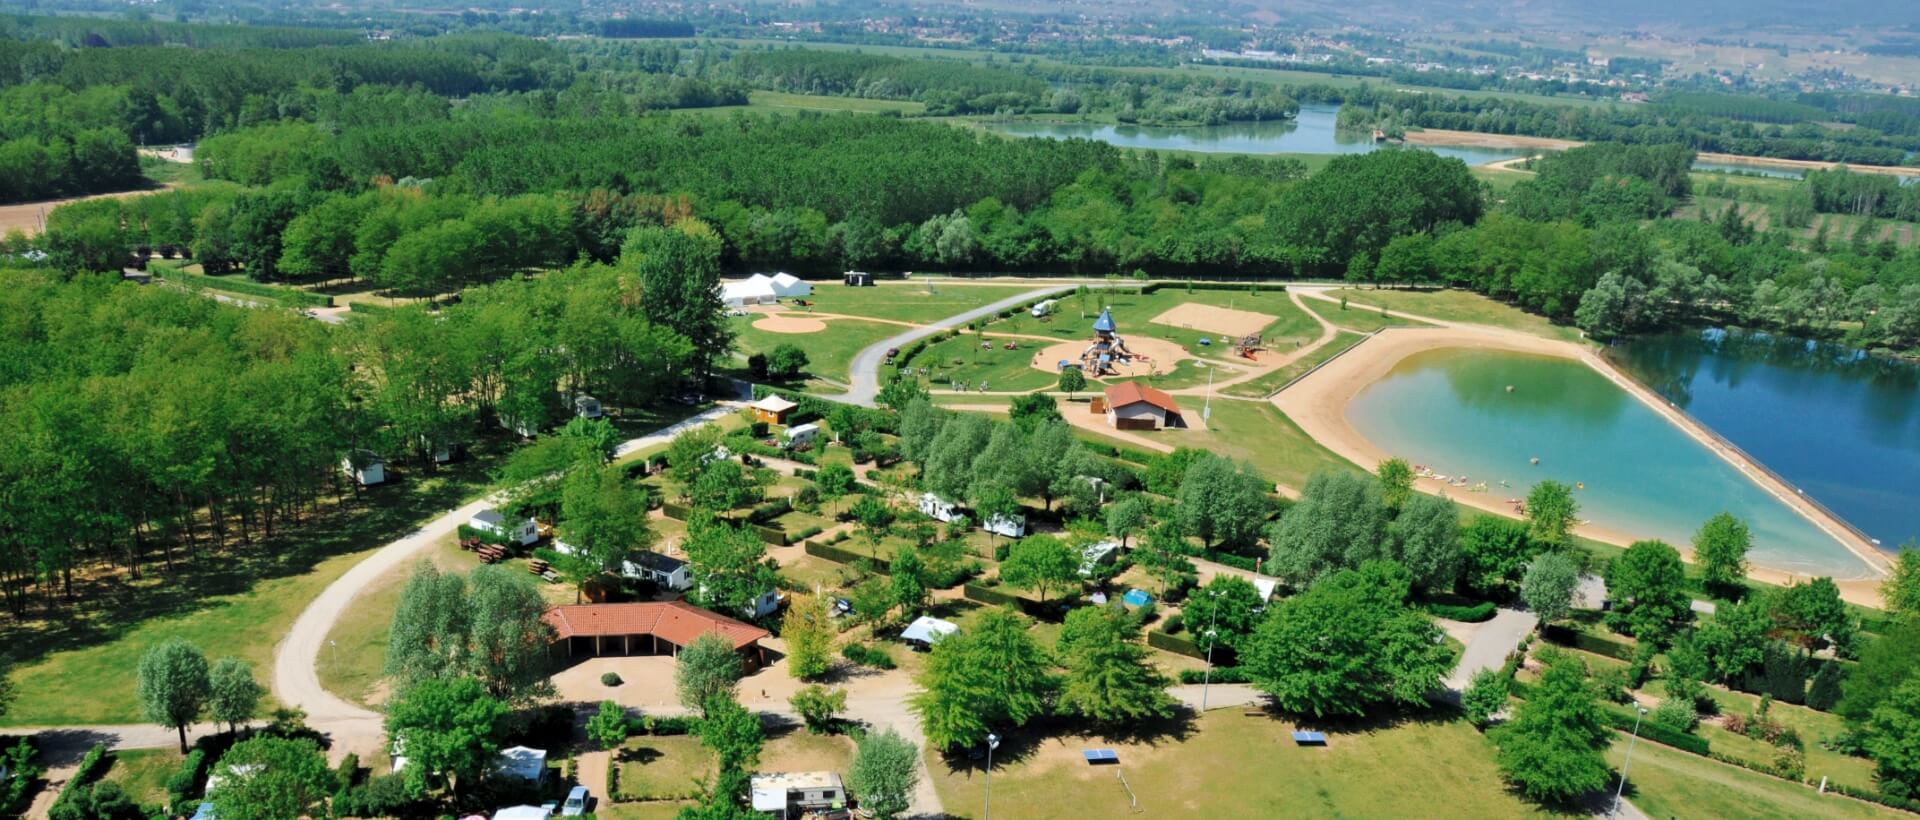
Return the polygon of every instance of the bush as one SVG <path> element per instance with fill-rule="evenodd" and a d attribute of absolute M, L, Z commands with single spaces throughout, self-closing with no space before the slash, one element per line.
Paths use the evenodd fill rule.
<path fill-rule="evenodd" d="M 104 744 L 96 743 L 84 756 L 50 808 L 48 816 L 54 820 L 80 820 L 85 813 L 85 796 L 93 781 L 105 773 L 112 763 Z"/>
<path fill-rule="evenodd" d="M 861 644 L 853 643 L 842 648 L 842 655 L 849 661 L 862 665 L 884 670 L 894 669 L 896 665 L 890 655 L 883 650 L 867 647 Z"/>
<path fill-rule="evenodd" d="M 1183 616 L 1178 613 L 1169 617 L 1163 625 L 1163 630 L 1170 635 L 1178 635 L 1184 628 Z"/>
<path fill-rule="evenodd" d="M 1440 618 L 1470 623 L 1479 623 L 1492 619 L 1498 611 L 1495 603 L 1483 601 L 1477 604 L 1466 606 L 1434 602 L 1426 602 L 1421 605 L 1426 612 Z"/>
<path fill-rule="evenodd" d="M 612 687 L 621 685 L 623 682 L 621 678 L 617 673 L 609 671 L 604 673 L 600 677 L 600 681 L 602 685 Z"/>
<path fill-rule="evenodd" d="M 890 563 L 816 541 L 806 541 L 803 545 L 803 551 L 809 554 L 839 563 L 848 564 L 865 561 L 870 563 L 873 571 L 884 575 L 890 573 Z M 846 539 L 835 538 L 834 544 Z M 846 535 L 844 531 L 838 535 Z"/>
<path fill-rule="evenodd" d="M 194 290 L 211 289 L 260 298 L 295 307 L 334 307 L 334 299 L 330 296 L 317 294 L 288 287 L 279 287 L 257 283 L 240 278 L 220 278 L 176 270 L 165 272 L 162 277 Z"/>
<path fill-rule="evenodd" d="M 1648 720 L 1639 720 L 1639 734 L 1643 738 L 1699 755 L 1709 755 L 1710 747 L 1708 741 L 1698 736 L 1672 730 Z M 1601 712 L 1603 720 L 1615 728 L 1624 732 L 1633 732 L 1638 714 L 1611 707 L 1602 707 Z"/>
<path fill-rule="evenodd" d="M 178 770 L 167 780 L 165 787 L 169 795 L 171 804 L 176 810 L 186 805 L 201 794 L 201 790 L 208 764 L 204 750 L 196 747 L 183 760 Z"/>
<path fill-rule="evenodd" d="M 348 752 L 335 769 L 336 784 L 339 789 L 351 788 L 359 780 L 360 761 L 356 752 Z"/>
<path fill-rule="evenodd" d="M 1206 655 L 1197 644 L 1185 639 L 1174 636 L 1160 630 L 1153 630 L 1146 633 L 1148 644 L 1152 647 L 1198 659 L 1205 659 Z"/>
<path fill-rule="evenodd" d="M 13 773 L 0 790 L 0 816 L 24 816 L 28 807 L 29 789 L 34 787 L 44 770 L 36 761 L 38 751 L 34 737 L 20 737 L 0 757 L 0 763 L 4 763 Z"/>
<path fill-rule="evenodd" d="M 334 815 L 352 817 L 386 817 L 409 816 L 416 800 L 408 786 L 406 774 L 389 774 L 371 778 L 362 786 L 341 790 L 335 794 L 332 805 Z"/>
<path fill-rule="evenodd" d="M 642 719 L 640 728 L 647 734 L 658 736 L 669 736 L 684 735 L 692 733 L 697 725 L 699 719 L 689 716 L 648 716 Z"/>
<path fill-rule="evenodd" d="M 1699 717 L 1693 705 L 1682 698 L 1670 698 L 1664 700 L 1653 709 L 1647 717 L 1652 723 L 1673 731 L 1691 734 L 1698 725 Z"/>
<path fill-rule="evenodd" d="M 1235 684 L 1251 683 L 1250 677 L 1243 667 L 1233 666 L 1216 666 L 1212 670 L 1210 679 L 1212 683 Z M 1188 685 L 1200 685 L 1208 682 L 1207 670 L 1182 669 L 1178 676 L 1180 683 Z"/>

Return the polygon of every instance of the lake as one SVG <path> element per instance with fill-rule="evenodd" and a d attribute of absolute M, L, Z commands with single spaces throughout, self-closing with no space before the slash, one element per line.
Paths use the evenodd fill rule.
<path fill-rule="evenodd" d="M 1372 142 L 1369 133 L 1342 131 L 1334 127 L 1339 106 L 1303 104 L 1296 119 L 1214 126 L 1176 127 L 1027 122 L 987 123 L 989 129 L 1014 136 L 1093 139 L 1128 148 L 1163 149 L 1216 153 L 1272 154 L 1278 153 L 1327 154 L 1359 154 L 1396 146 Z M 1530 155 L 1533 151 L 1437 146 L 1426 148 L 1438 154 L 1461 159 L 1471 166 Z"/>
<path fill-rule="evenodd" d="M 1864 562 L 1674 425 L 1586 365 L 1555 357 L 1443 348 L 1409 357 L 1351 401 L 1346 414 L 1358 432 L 1386 451 L 1438 472 L 1489 483 L 1488 494 L 1500 499 L 1524 496 L 1533 483 L 1550 477 L 1575 487 L 1581 517 L 1614 531 L 1686 546 L 1702 522 L 1724 509 L 1747 521 L 1755 536 L 1754 563 L 1788 571 L 1847 579 L 1871 577 Z"/>
<path fill-rule="evenodd" d="M 1758 332 L 1718 328 L 1637 339 L 1613 349 L 1611 357 L 1636 377 L 1888 548 L 1920 535 L 1920 366 L 1840 346 Z"/>

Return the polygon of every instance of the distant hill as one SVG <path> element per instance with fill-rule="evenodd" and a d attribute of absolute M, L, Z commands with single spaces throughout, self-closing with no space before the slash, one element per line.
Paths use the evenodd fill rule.
<path fill-rule="evenodd" d="M 1566 31 L 1574 28 L 1612 30 L 1684 26 L 1708 32 L 1715 30 L 1781 27 L 1828 31 L 1859 26 L 1920 26 L 1920 3 L 1903 0 L 1611 0 L 1602 3 L 1589 0 L 1254 0 L 1245 6 L 1286 18 L 1318 17 L 1390 25 L 1401 22 L 1533 27 Z"/>

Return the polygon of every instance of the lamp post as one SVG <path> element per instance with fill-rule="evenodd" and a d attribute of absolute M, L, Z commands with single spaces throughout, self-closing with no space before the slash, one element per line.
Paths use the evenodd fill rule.
<path fill-rule="evenodd" d="M 1210 422 L 1210 416 L 1211 400 L 1213 393 L 1213 382 L 1216 369 L 1210 365 L 1206 365 L 1209 373 L 1208 386 L 1208 390 L 1203 410 L 1203 422 Z"/>
<path fill-rule="evenodd" d="M 990 820 L 991 812 L 991 784 L 992 754 L 999 744 L 1001 739 L 997 734 L 991 733 L 987 736 L 987 764 L 985 786 L 985 808 L 983 820 Z"/>
<path fill-rule="evenodd" d="M 1211 609 L 1209 628 L 1204 635 L 1207 639 L 1207 667 L 1203 677 L 1203 688 L 1202 713 L 1206 712 L 1210 687 L 1210 675 L 1213 663 L 1211 659 L 1217 635 L 1216 629 L 1218 610 L 1217 599 L 1223 591 L 1219 589 L 1209 589 L 1208 598 L 1216 600 Z"/>
<path fill-rule="evenodd" d="M 1609 812 L 1609 820 L 1617 817 L 1620 804 L 1635 743 L 1637 743 L 1637 734 L 1641 719 L 1647 714 L 1648 710 L 1644 707 L 1636 707 L 1637 712 L 1636 719 L 1629 746 L 1623 762 L 1615 797 Z"/>

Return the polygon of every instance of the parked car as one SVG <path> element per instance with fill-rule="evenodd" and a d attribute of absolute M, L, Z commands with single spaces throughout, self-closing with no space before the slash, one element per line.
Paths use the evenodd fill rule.
<path fill-rule="evenodd" d="M 565 801 L 562 805 L 560 814 L 564 817 L 582 816 L 586 813 L 590 798 L 589 790 L 583 786 L 575 786 L 570 791 Z"/>

